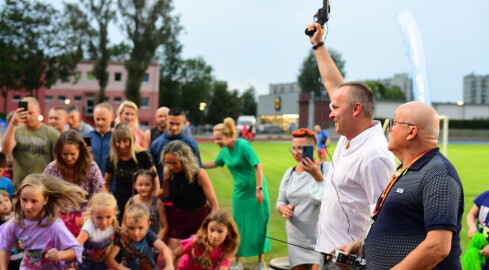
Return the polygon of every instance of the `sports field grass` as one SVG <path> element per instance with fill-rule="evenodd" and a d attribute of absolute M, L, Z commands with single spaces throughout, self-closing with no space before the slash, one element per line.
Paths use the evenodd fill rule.
<path fill-rule="evenodd" d="M 478 195 L 489 188 L 489 144 L 450 144 L 448 147 L 448 152 L 447 156 L 457 169 L 463 184 L 465 199 L 465 207 L 461 237 L 461 245 L 464 252 L 468 245 L 467 228 L 465 221 L 466 214 L 473 205 L 473 199 Z M 286 234 L 284 225 L 285 221 L 278 213 L 275 209 L 275 204 L 277 197 L 279 185 L 286 168 L 297 165 L 288 150 L 290 143 L 289 141 L 271 141 L 269 142 L 253 142 L 251 143 L 262 163 L 264 168 L 264 173 L 267 180 L 269 190 L 271 214 L 269 230 L 270 236 L 280 239 L 286 240 Z M 227 168 L 218 168 L 207 171 L 211 179 L 221 208 L 232 211 L 232 194 L 233 180 Z M 220 149 L 215 143 L 199 143 L 199 148 L 203 162 L 214 160 Z M 287 245 L 272 240 L 272 250 L 265 255 L 268 262 L 271 258 L 287 256 Z M 244 258 L 246 268 L 255 267 L 256 258 Z M 332 153 L 336 145 L 333 143 L 328 150 Z"/>

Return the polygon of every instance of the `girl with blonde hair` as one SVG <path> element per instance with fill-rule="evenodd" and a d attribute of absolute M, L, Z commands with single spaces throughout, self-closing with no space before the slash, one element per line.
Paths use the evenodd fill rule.
<path fill-rule="evenodd" d="M 72 261 L 76 259 L 81 262 L 82 247 L 58 217 L 60 211 L 69 211 L 72 207 L 77 208 L 80 203 L 85 202 L 86 193 L 79 186 L 68 183 L 50 175 L 44 174 L 30 174 L 23 180 L 16 193 L 14 218 L 7 222 L 0 237 L 0 269 L 7 269 L 8 253 L 15 244 L 26 251 L 21 263 L 21 268 L 28 269 L 65 269 L 66 261 Z"/>
<path fill-rule="evenodd" d="M 118 212 L 117 202 L 114 196 L 108 193 L 97 193 L 92 197 L 88 203 L 87 209 L 84 213 L 86 219 L 82 229 L 76 240 L 83 246 L 83 262 L 77 265 L 77 269 L 82 270 L 107 269 L 106 268 L 104 261 L 112 249 L 115 238 L 115 234 L 119 232 L 119 225 L 116 216 Z"/>
<path fill-rule="evenodd" d="M 234 178 L 233 197 L 233 217 L 238 227 L 239 232 L 242 238 L 236 257 L 231 268 L 238 268 L 243 267 L 239 261 L 239 257 L 248 257 L 258 255 L 258 269 L 266 269 L 266 264 L 264 261 L 264 253 L 270 250 L 270 239 L 259 236 L 259 234 L 268 235 L 268 225 L 270 213 L 269 200 L 266 180 L 263 174 L 263 167 L 255 152 L 247 140 L 236 138 L 236 132 L 235 123 L 232 118 L 226 118 L 223 123 L 219 124 L 214 127 L 214 138 L 216 143 L 221 149 L 215 161 L 211 161 L 202 165 L 207 169 L 225 166 L 226 164 Z"/>
<path fill-rule="evenodd" d="M 138 111 L 138 107 L 134 102 L 126 100 L 120 104 L 117 110 L 117 115 L 115 120 L 115 124 L 122 123 L 120 122 L 125 122 L 129 123 L 133 130 L 135 138 L 135 143 L 145 149 L 149 149 L 149 142 L 147 142 L 143 131 L 139 128 Z"/>
<path fill-rule="evenodd" d="M 111 140 L 111 148 L 106 161 L 106 170 L 105 175 L 106 187 L 109 191 L 113 177 L 116 182 L 115 189 L 113 193 L 117 201 L 119 209 L 124 209 L 128 200 L 134 193 L 132 177 L 135 172 L 140 169 L 148 169 L 156 171 L 154 164 L 148 152 L 135 144 L 134 133 L 131 127 L 128 123 L 123 122 L 116 125 L 113 130 Z M 155 195 L 159 191 L 160 185 L 158 177 L 155 177 Z M 120 224 L 122 220 L 122 213 L 119 213 L 117 217 Z"/>

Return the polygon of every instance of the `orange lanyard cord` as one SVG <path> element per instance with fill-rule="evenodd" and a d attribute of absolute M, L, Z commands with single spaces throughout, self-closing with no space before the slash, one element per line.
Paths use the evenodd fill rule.
<path fill-rule="evenodd" d="M 373 212 L 373 216 L 375 217 L 379 212 L 387 196 L 391 190 L 393 186 L 401 176 L 405 175 L 412 164 L 413 164 L 428 152 L 435 148 L 432 148 L 425 151 L 419 155 L 404 169 L 401 168 L 396 171 L 391 178 L 386 188 L 382 193 Z"/>

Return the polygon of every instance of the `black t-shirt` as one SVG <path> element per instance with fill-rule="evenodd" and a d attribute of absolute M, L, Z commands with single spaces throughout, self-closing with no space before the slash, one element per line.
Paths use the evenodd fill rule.
<path fill-rule="evenodd" d="M 133 194 L 133 183 L 132 181 L 133 173 L 140 169 L 149 169 L 154 166 L 153 162 L 148 152 L 144 151 L 135 154 L 138 164 L 132 158 L 128 160 L 119 160 L 117 167 L 116 168 L 112 160 L 110 160 L 110 156 L 107 157 L 106 164 L 106 173 L 112 174 L 116 183 L 114 195 L 117 200 L 120 212 L 118 217 L 122 217 L 122 213 L 124 209 L 125 205 L 127 201 Z"/>
<path fill-rule="evenodd" d="M 169 186 L 170 194 L 172 198 L 173 206 L 179 209 L 184 210 L 192 210 L 197 209 L 202 207 L 206 204 L 207 200 L 204 193 L 202 187 L 198 183 L 197 174 L 195 175 L 193 183 L 190 183 L 183 171 L 174 175 L 173 179 L 169 178 Z"/>

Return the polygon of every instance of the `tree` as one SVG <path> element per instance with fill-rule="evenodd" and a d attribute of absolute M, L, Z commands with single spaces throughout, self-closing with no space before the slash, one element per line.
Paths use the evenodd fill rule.
<path fill-rule="evenodd" d="M 394 85 L 390 88 L 385 87 L 385 86 L 382 82 L 376 81 L 365 81 L 366 84 L 371 88 L 374 95 L 375 99 L 382 100 L 393 100 L 406 101 L 406 97 L 404 92 L 402 90 L 398 85 Z"/>
<path fill-rule="evenodd" d="M 125 26 L 125 31 L 132 44 L 132 50 L 130 54 L 129 59 L 125 61 L 125 67 L 128 73 L 125 91 L 126 98 L 133 101 L 139 106 L 141 102 L 140 87 L 145 74 L 146 69 L 153 59 L 156 51 L 160 45 L 164 44 L 172 39 L 172 37 L 177 36 L 181 28 L 179 25 L 179 18 L 170 14 L 173 8 L 171 4 L 171 0 L 157 0 L 153 1 L 139 0 L 118 0 L 119 10 Z"/>
<path fill-rule="evenodd" d="M 108 83 L 109 77 L 107 71 L 108 63 L 110 59 L 110 51 L 108 46 L 109 42 L 108 37 L 108 27 L 111 21 L 115 20 L 116 16 L 116 13 L 113 0 L 81 0 L 82 5 L 76 4 L 65 4 L 65 12 L 69 16 L 72 27 L 74 27 L 75 31 L 83 31 L 84 41 L 88 45 L 89 58 L 96 61 L 92 72 L 94 76 L 98 81 L 100 89 L 98 98 L 99 102 L 103 102 L 106 98 L 105 89 Z"/>
<path fill-rule="evenodd" d="M 201 57 L 192 59 L 188 59 L 183 62 L 181 73 L 181 83 L 180 87 L 182 99 L 181 100 L 181 107 L 188 112 L 187 117 L 191 122 L 198 123 L 203 119 L 201 115 L 203 112 L 199 110 L 199 105 L 201 102 L 205 102 L 209 99 L 213 81 L 212 74 L 212 67 L 206 64 L 205 60 Z"/>
<path fill-rule="evenodd" d="M 313 51 L 311 50 L 307 56 L 304 60 L 301 67 L 299 71 L 298 82 L 299 86 L 301 89 L 302 93 L 313 92 L 319 97 L 324 91 L 324 85 L 321 78 L 317 64 L 317 62 Z M 345 65 L 345 61 L 340 53 L 332 49 L 328 49 L 329 53 L 331 57 L 335 63 L 344 78 L 346 74 L 344 70 Z"/>
<path fill-rule="evenodd" d="M 77 64 L 82 56 L 82 49 L 76 34 L 71 29 L 68 24 L 52 6 L 37 1 L 17 0 L 19 1 L 6 0 L 0 12 L 0 34 L 1 38 L 0 49 L 3 62 L 0 66 L 0 79 L 2 95 L 6 96 L 5 89 L 20 89 L 28 91 L 34 96 L 38 97 L 38 90 L 43 87 L 49 88 L 60 79 L 65 82 L 73 74 Z"/>
<path fill-rule="evenodd" d="M 179 107 L 181 102 L 180 83 L 182 76 L 181 71 L 184 60 L 181 57 L 181 52 L 183 47 L 176 38 L 172 38 L 170 41 L 164 44 L 163 49 L 159 56 L 160 62 L 160 79 L 159 102 L 159 106 L 165 106 L 169 107 L 179 105 Z"/>
<path fill-rule="evenodd" d="M 242 112 L 238 109 L 242 106 L 238 91 L 236 90 L 229 92 L 228 89 L 227 82 L 220 82 L 214 82 L 212 89 L 212 95 L 207 104 L 208 111 L 207 118 L 207 122 L 213 124 L 221 123 L 227 117 L 231 117 L 235 120 Z"/>
<path fill-rule="evenodd" d="M 242 104 L 241 114 L 246 115 L 256 115 L 257 111 L 257 103 L 255 97 L 255 88 L 252 86 L 246 90 L 245 91 L 241 96 L 241 100 Z"/>

